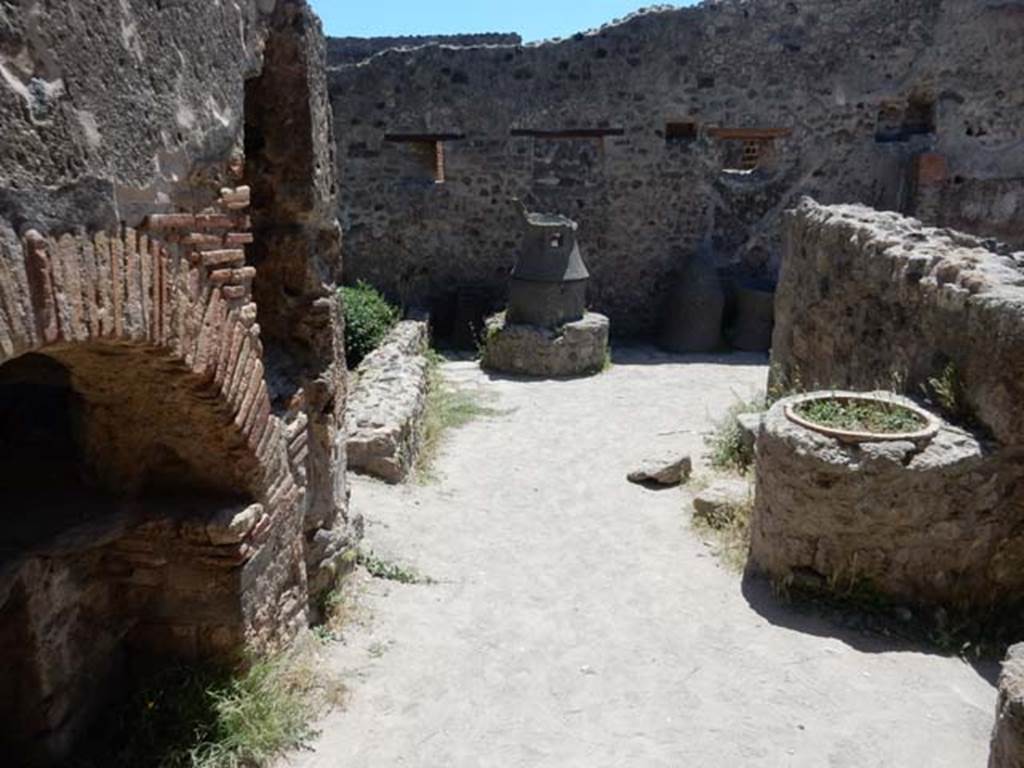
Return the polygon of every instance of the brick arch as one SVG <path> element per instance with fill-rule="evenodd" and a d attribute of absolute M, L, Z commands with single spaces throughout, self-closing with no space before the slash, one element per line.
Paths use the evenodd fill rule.
<path fill-rule="evenodd" d="M 60 364 L 89 403 L 111 408 L 111 419 L 84 419 L 86 436 L 112 455 L 99 459 L 114 468 L 131 465 L 134 432 L 153 410 L 155 438 L 136 443 L 158 451 L 166 447 L 172 458 L 152 465 L 172 469 L 184 460 L 187 496 L 163 500 L 143 490 L 105 518 L 90 518 L 104 533 L 54 517 L 57 547 L 28 547 L 0 569 L 0 646 L 13 662 L 0 671 L 0 688 L 20 691 L 0 720 L 0 740 L 45 732 L 45 750 L 64 750 L 88 726 L 88 716 L 60 719 L 60 712 L 88 713 L 93 684 L 124 657 L 231 658 L 244 646 L 257 651 L 283 644 L 307 621 L 307 581 L 303 544 L 303 489 L 294 476 L 282 421 L 272 412 L 262 360 L 263 349 L 250 289 L 254 271 L 245 261 L 245 217 L 230 212 L 151 216 L 144 228 L 47 236 L 31 230 L 19 240 L 0 228 L 0 369 L 37 363 L 39 356 Z M 132 402 L 118 401 L 126 376 L 139 380 Z M 102 442 L 104 435 L 118 435 L 116 448 Z M 219 491 L 240 492 L 223 503 Z M 215 439 L 192 439 L 191 429 Z M 229 201 L 246 196 L 229 190 Z M 121 490 L 116 473 L 109 485 Z M 111 631 L 92 632 L 97 623 Z M 18 520 L 17 508 L 5 520 Z M 104 428 L 91 434 L 94 421 Z"/>
<path fill-rule="evenodd" d="M 271 409 L 262 362 L 263 351 L 250 290 L 255 270 L 245 265 L 241 245 L 249 235 L 211 232 L 225 217 L 211 216 L 152 217 L 170 236 L 164 241 L 145 231 L 125 228 L 118 232 L 77 233 L 48 238 L 30 230 L 21 241 L 20 253 L 11 253 L 0 239 L 0 365 L 28 352 L 47 352 L 60 359 L 78 347 L 97 346 L 140 349 L 168 361 L 167 376 L 185 376 L 197 393 L 215 402 L 254 464 L 246 489 L 271 511 L 293 506 L 299 493 L 289 465 L 282 425 Z"/>

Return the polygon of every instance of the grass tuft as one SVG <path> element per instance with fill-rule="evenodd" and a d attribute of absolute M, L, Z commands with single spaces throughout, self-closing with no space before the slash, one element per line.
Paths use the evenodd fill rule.
<path fill-rule="evenodd" d="M 746 498 L 739 502 L 716 507 L 712 510 L 698 511 L 694 510 L 692 518 L 693 527 L 714 542 L 714 552 L 732 571 L 742 572 L 746 565 L 750 546 L 750 523 L 754 500 L 751 492 Z"/>
<path fill-rule="evenodd" d="M 968 400 L 965 383 L 961 374 L 955 363 L 949 362 L 939 375 L 928 379 L 927 385 L 923 387 L 925 396 L 929 399 L 949 422 L 963 426 L 970 427 L 977 425 L 977 416 Z"/>
<path fill-rule="evenodd" d="M 344 582 L 321 594 L 318 601 L 317 612 L 317 623 L 311 630 L 314 636 L 325 644 L 342 639 L 345 626 L 351 621 L 359 618 L 359 604 L 356 596 L 347 582 Z M 353 562 L 358 562 L 360 552 L 353 549 L 351 555 Z"/>
<path fill-rule="evenodd" d="M 430 584 L 435 582 L 430 577 L 424 576 L 412 569 L 381 558 L 372 552 L 360 552 L 358 561 L 372 577 L 407 584 Z"/>
<path fill-rule="evenodd" d="M 768 406 L 763 394 L 744 401 L 738 401 L 728 409 L 725 417 L 716 423 L 714 432 L 705 440 L 710 450 L 709 462 L 715 469 L 741 473 L 746 473 L 753 463 L 754 457 L 752 448 L 745 438 L 743 430 L 738 420 L 738 415 L 764 412 Z"/>
<path fill-rule="evenodd" d="M 444 358 L 434 350 L 428 350 L 428 387 L 423 424 L 423 435 L 414 473 L 415 480 L 423 485 L 436 479 L 434 466 L 446 432 L 459 428 L 479 418 L 496 415 L 498 411 L 481 403 L 479 394 L 462 390 L 446 381 L 441 368 Z"/>
<path fill-rule="evenodd" d="M 328 707 L 342 704 L 344 687 L 323 673 L 316 641 L 306 636 L 287 652 L 253 662 L 244 672 L 222 667 L 181 666 L 163 670 L 144 681 L 130 699 L 99 727 L 92 744 L 86 746 L 72 764 L 76 768 L 263 768 L 288 751 L 304 746 L 316 734 L 309 724 Z"/>

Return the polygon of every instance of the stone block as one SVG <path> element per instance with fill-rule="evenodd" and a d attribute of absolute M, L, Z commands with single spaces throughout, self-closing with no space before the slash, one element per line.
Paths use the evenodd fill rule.
<path fill-rule="evenodd" d="M 211 542 L 216 545 L 236 544 L 244 541 L 264 514 L 263 506 L 259 504 L 252 504 L 240 510 L 234 507 L 224 509 L 215 514 L 206 527 L 206 532 Z"/>
<path fill-rule="evenodd" d="M 719 478 L 710 483 L 707 487 L 695 494 L 692 504 L 697 516 L 710 521 L 721 520 L 732 515 L 734 509 L 749 504 L 751 497 L 751 486 L 747 480 L 740 478 Z"/>

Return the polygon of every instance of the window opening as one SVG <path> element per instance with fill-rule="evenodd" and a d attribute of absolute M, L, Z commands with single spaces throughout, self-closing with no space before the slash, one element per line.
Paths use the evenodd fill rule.
<path fill-rule="evenodd" d="M 431 180 L 436 184 L 442 184 L 446 182 L 446 142 L 465 138 L 464 134 L 447 133 L 449 134 L 385 134 L 385 141 L 407 147 L 410 155 L 414 162 L 420 169 L 422 177 L 426 180 Z"/>
<path fill-rule="evenodd" d="M 665 130 L 665 139 L 667 143 L 687 143 L 696 139 L 698 134 L 697 124 L 693 121 L 675 121 L 666 123 Z"/>

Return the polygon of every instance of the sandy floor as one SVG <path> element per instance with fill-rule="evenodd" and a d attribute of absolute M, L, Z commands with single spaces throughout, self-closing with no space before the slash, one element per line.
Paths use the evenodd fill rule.
<path fill-rule="evenodd" d="M 370 580 L 362 597 L 366 618 L 329 650 L 330 662 L 351 688 L 349 706 L 325 719 L 316 748 L 289 761 L 298 768 L 461 768 L 781 766 L 964 768 L 985 766 L 995 698 L 990 667 L 978 670 L 960 661 L 882 644 L 779 606 L 764 585 L 725 570 L 689 526 L 687 490 L 649 491 L 625 482 L 626 471 L 661 445 L 701 452 L 701 434 L 735 400 L 763 387 L 767 371 L 760 357 L 674 358 L 643 350 L 626 350 L 608 373 L 587 380 L 530 382 L 488 378 L 470 363 L 451 363 L 449 377 L 488 394 L 504 415 L 477 421 L 451 434 L 439 461 L 440 481 L 430 486 L 391 487 L 356 480 L 352 502 L 367 518 L 367 547 L 439 581 L 425 586 Z"/>

